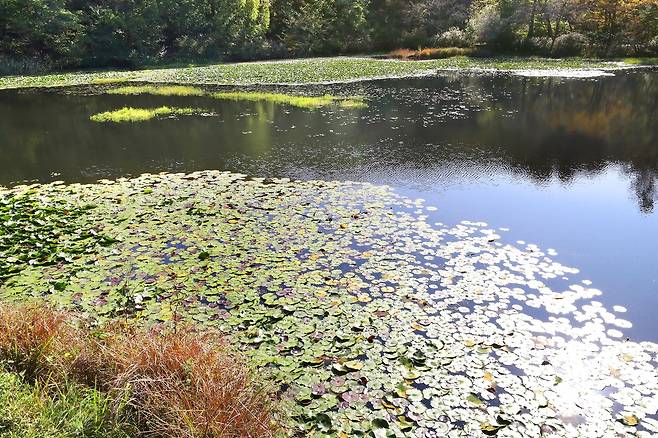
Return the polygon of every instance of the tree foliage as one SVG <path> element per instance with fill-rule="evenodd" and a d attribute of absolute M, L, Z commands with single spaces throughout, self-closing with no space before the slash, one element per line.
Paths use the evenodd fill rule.
<path fill-rule="evenodd" d="M 598 55 L 647 54 L 658 51 L 658 0 L 0 0 L 0 64 L 13 60 L 31 60 L 58 68 L 113 65 L 130 66 L 168 61 L 251 59 L 278 56 L 324 55 L 450 44 L 486 46 L 490 50 L 533 50 L 538 53 L 560 55 L 587 52 Z"/>

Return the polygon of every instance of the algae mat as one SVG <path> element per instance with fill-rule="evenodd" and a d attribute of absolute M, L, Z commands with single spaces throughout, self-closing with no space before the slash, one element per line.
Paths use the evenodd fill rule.
<path fill-rule="evenodd" d="M 46 215 L 33 222 L 29 238 L 37 243 L 41 225 L 49 230 L 50 253 L 57 254 L 53 235 L 71 247 L 71 241 L 83 238 L 82 250 L 32 263 L 15 238 L 1 239 L 0 252 L 11 253 L 13 266 L 0 284 L 0 299 L 19 300 L 37 297 L 102 318 L 134 318 L 169 324 L 189 322 L 221 328 L 263 373 L 280 385 L 280 395 L 290 415 L 290 433 L 314 436 L 607 436 L 651 436 L 658 433 L 658 345 L 624 341 L 621 329 L 629 326 L 620 307 L 608 310 L 594 299 L 600 293 L 573 268 L 563 266 L 537 246 L 505 244 L 500 232 L 482 223 L 465 222 L 452 227 L 428 223 L 427 212 L 434 207 L 398 195 L 386 187 L 361 183 L 249 179 L 233 173 L 200 172 L 193 174 L 148 175 L 90 185 L 51 183 L 2 191 L 3 223 L 25 216 L 20 210 L 25 196 L 50 211 L 75 211 L 64 227 L 52 228 Z"/>

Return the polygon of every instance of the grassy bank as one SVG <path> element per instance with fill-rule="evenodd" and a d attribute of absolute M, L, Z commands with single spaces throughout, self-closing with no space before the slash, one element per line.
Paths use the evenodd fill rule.
<path fill-rule="evenodd" d="M 220 333 L 213 331 L 198 331 L 182 325 L 173 331 L 154 326 L 146 328 L 124 321 L 98 325 L 74 313 L 59 311 L 44 305 L 14 305 L 0 304 L 0 436 L 32 437 L 55 436 L 112 437 L 142 436 L 147 437 L 269 437 L 275 435 L 279 429 L 274 420 L 270 393 L 254 379 L 252 373 L 242 362 L 236 353 L 230 352 Z"/>
<path fill-rule="evenodd" d="M 18 374 L 0 370 L 0 436 L 5 437 L 37 438 L 48 437 L 66 437 L 79 436 L 91 438 L 115 438 L 131 436 L 131 428 L 127 425 L 119 424 L 110 420 L 110 403 L 108 397 L 100 391 L 68 383 L 48 386 L 29 384 Z"/>
<path fill-rule="evenodd" d="M 275 84 L 302 84 L 349 81 L 387 77 L 417 76 L 430 73 L 442 69 L 493 69 L 502 71 L 536 69 L 616 69 L 645 63 L 634 58 L 630 63 L 599 60 L 587 60 L 578 58 L 556 59 L 529 57 L 522 58 L 517 57 L 477 58 L 458 56 L 452 58 L 407 62 L 387 59 L 355 58 L 340 57 L 336 58 L 321 58 L 283 61 L 279 62 L 261 62 L 157 69 L 133 71 L 114 71 L 78 72 L 37 76 L 16 76 L 0 78 L 0 89 L 103 84 L 119 82 L 137 82 L 226 85 Z"/>

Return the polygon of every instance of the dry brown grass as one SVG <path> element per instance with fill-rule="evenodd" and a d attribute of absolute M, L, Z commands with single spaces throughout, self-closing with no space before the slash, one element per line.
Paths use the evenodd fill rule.
<path fill-rule="evenodd" d="M 400 48 L 402 49 L 397 49 L 389 53 L 389 57 L 401 59 L 409 59 L 413 57 L 415 55 L 417 51 L 415 50 Z"/>
<path fill-rule="evenodd" d="M 25 375 L 26 380 L 49 384 L 70 380 L 101 389 L 111 396 L 117 421 L 133 423 L 141 436 L 157 437 L 267 437 L 276 435 L 280 430 L 276 423 L 271 393 L 257 381 L 239 356 L 229 351 L 221 335 L 215 332 L 198 332 L 189 327 L 171 332 L 156 328 L 144 329 L 128 324 L 115 324 L 91 329 L 88 323 L 72 314 L 37 305 L 18 307 L 0 304 L 0 365 Z"/>
<path fill-rule="evenodd" d="M 390 57 L 399 59 L 408 60 L 439 59 L 447 58 L 457 56 L 469 56 L 474 54 L 474 50 L 470 48 L 465 48 L 449 47 L 447 48 L 426 48 L 418 50 L 402 49 L 398 49 L 389 53 Z"/>

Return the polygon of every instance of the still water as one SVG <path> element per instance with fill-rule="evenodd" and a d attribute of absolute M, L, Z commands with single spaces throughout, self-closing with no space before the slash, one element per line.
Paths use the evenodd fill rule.
<path fill-rule="evenodd" d="M 0 91 L 0 184 L 13 185 L 28 181 L 88 181 L 147 172 L 223 169 L 259 176 L 279 176 L 303 179 L 343 179 L 388 184 L 404 195 L 423 199 L 438 208 L 431 220 L 451 225 L 464 220 L 485 221 L 492 227 L 510 229 L 502 233 L 507 242 L 521 241 L 557 250 L 557 261 L 577 268 L 604 293 L 599 299 L 608 307 L 623 304 L 634 327 L 624 332 L 635 340 L 658 340 L 658 71 L 643 70 L 590 79 L 526 78 L 502 74 L 448 74 L 429 78 L 379 81 L 321 87 L 297 87 L 278 91 L 365 96 L 369 108 L 306 110 L 265 103 L 227 102 L 198 97 L 119 96 L 98 94 L 98 90 Z M 127 106 L 151 107 L 165 105 L 206 109 L 207 114 L 129 124 L 100 124 L 89 121 L 90 115 Z"/>

